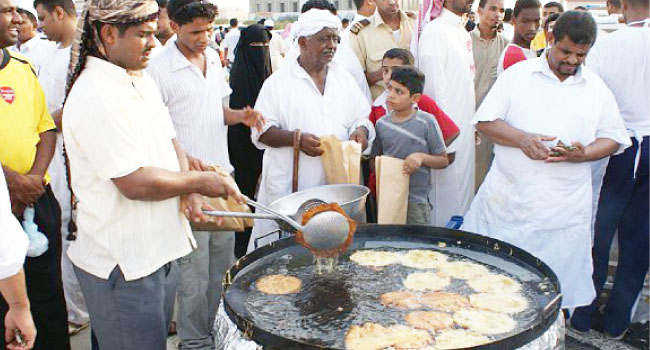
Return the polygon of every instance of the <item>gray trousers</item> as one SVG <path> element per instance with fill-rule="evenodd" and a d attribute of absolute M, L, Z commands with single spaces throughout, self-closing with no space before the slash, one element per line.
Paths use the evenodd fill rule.
<path fill-rule="evenodd" d="M 430 225 L 431 212 L 432 208 L 429 203 L 408 203 L 407 216 L 407 224 L 412 225 Z"/>
<path fill-rule="evenodd" d="M 214 322 L 219 304 L 222 288 L 222 281 L 224 273 L 235 261 L 234 253 L 235 237 L 233 232 L 217 232 L 193 231 L 197 242 L 197 248 L 190 254 L 178 260 L 180 274 L 177 292 L 178 311 L 177 318 L 177 330 L 180 340 L 179 349 L 183 350 L 190 349 L 214 349 L 214 342 L 212 332 Z"/>
<path fill-rule="evenodd" d="M 175 263 L 169 263 L 144 278 L 126 282 L 121 271 L 118 266 L 112 271 L 107 280 L 99 278 L 80 269 L 75 266 L 74 268 L 88 307 L 93 331 L 98 341 L 100 349 L 115 350 L 165 350 L 168 329 L 171 319 L 172 311 L 168 302 L 169 295 L 173 295 L 178 272 Z"/>

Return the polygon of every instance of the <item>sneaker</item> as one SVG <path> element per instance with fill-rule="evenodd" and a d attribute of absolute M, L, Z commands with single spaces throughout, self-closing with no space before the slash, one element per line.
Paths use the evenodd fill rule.
<path fill-rule="evenodd" d="M 605 332 L 605 334 L 608 339 L 615 340 L 622 340 L 625 336 L 628 331 L 629 328 L 626 328 L 620 335 L 616 336 L 610 335 L 609 333 Z"/>
<path fill-rule="evenodd" d="M 569 330 L 573 331 L 578 334 L 585 335 L 589 334 L 590 330 L 591 329 L 587 329 L 585 330 L 574 327 L 569 318 L 566 322 L 567 328 L 567 330 Z"/>
<path fill-rule="evenodd" d="M 77 324 L 70 322 L 68 322 L 68 328 L 70 337 L 79 333 L 88 327 L 90 323 L 88 322 L 87 322 L 83 324 Z"/>

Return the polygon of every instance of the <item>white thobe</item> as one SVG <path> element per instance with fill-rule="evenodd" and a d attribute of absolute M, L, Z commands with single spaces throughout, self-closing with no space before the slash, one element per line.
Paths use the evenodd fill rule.
<path fill-rule="evenodd" d="M 68 320 L 76 324 L 83 324 L 89 322 L 89 317 L 82 292 L 67 253 L 70 243 L 66 238 L 68 231 L 68 225 L 70 221 L 71 203 L 71 195 L 68 185 L 63 148 L 63 136 L 59 129 L 56 141 L 55 151 L 48 169 L 51 179 L 52 190 L 61 208 L 61 234 L 63 238 L 61 263 L 64 292 L 68 314 Z M 71 46 L 63 48 L 58 45 L 41 69 L 39 77 L 45 96 L 48 108 L 51 113 L 63 107 L 68 69 L 70 58 Z"/>
<path fill-rule="evenodd" d="M 370 111 L 370 106 L 352 78 L 345 70 L 334 63 L 329 64 L 323 95 L 318 89 L 309 74 L 294 60 L 271 76 L 264 82 L 254 108 L 264 115 L 266 123 L 262 133 L 252 129 L 251 138 L 256 147 L 265 150 L 260 185 L 257 200 L 263 204 L 268 204 L 291 193 L 293 161 L 293 151 L 292 147 L 272 148 L 260 142 L 259 137 L 271 127 L 292 131 L 299 128 L 302 133 L 310 133 L 317 136 L 334 135 L 342 140 L 348 140 L 350 135 L 359 127 L 366 127 L 369 132 L 369 149 L 375 136 L 374 129 L 368 118 Z M 301 152 L 299 159 L 298 191 L 326 184 L 325 175 L 320 157 L 311 157 Z M 256 220 L 248 248 L 248 253 L 255 249 L 256 239 L 278 228 L 274 222 L 266 220 Z M 270 243 L 278 238 L 276 234 L 257 241 L 257 247 Z"/>
<path fill-rule="evenodd" d="M 39 77 L 39 81 L 43 89 L 48 109 L 51 113 L 63 107 L 68 69 L 68 65 L 70 58 L 71 46 L 64 48 L 59 47 L 51 53 L 48 61 L 42 67 Z M 63 238 L 67 235 L 67 228 L 70 217 L 70 192 L 68 188 L 67 178 L 63 152 L 63 138 L 60 130 L 57 134 L 56 145 L 54 155 L 48 169 L 51 179 L 51 184 L 53 192 L 61 208 L 61 229 Z"/>
<path fill-rule="evenodd" d="M 505 241 L 525 250 L 548 264 L 560 280 L 563 297 L 562 308 L 572 308 L 590 304 L 595 296 L 592 273 L 590 226 L 592 209 L 591 162 L 574 163 L 570 162 L 548 163 L 542 160 L 531 160 L 520 149 L 494 144 L 494 161 L 466 216 L 462 229 Z M 612 94 L 600 78 L 587 69 L 581 68 L 576 75 L 561 82 L 550 69 L 545 56 L 518 63 L 506 70 L 498 79 L 477 112 L 473 122 L 487 122 L 501 119 L 511 126 L 526 132 L 558 137 L 555 141 L 549 141 L 549 147 L 561 139 L 564 143 L 579 142 L 586 146 L 600 138 L 612 139 L 620 145 L 617 152 L 621 152 L 630 142 Z M 545 96 L 545 108 L 529 108 L 538 102 L 539 96 Z"/>
<path fill-rule="evenodd" d="M 18 273 L 23 266 L 28 246 L 28 239 L 20 224 L 11 211 L 11 205 L 7 185 L 5 181 L 4 172 L 0 172 L 0 280 L 10 277 Z"/>
<path fill-rule="evenodd" d="M 587 56 L 586 65 L 606 83 L 614 95 L 620 112 L 630 136 L 636 138 L 640 145 L 644 136 L 650 135 L 650 84 L 650 30 L 649 26 L 650 20 L 646 20 L 646 28 L 630 27 L 621 28 L 607 36 L 599 37 Z M 593 196 L 593 212 L 592 228 L 595 223 L 596 210 L 609 157 L 592 164 Z M 634 168 L 636 174 L 637 161 Z"/>
<path fill-rule="evenodd" d="M 438 170 L 432 169 L 432 186 L 429 199 L 433 206 L 431 221 L 435 226 L 444 226 L 452 216 L 465 214 L 472 200 L 475 180 L 475 146 L 474 127 L 471 122 L 475 109 L 474 75 L 475 71 L 472 50 L 472 39 L 463 26 L 461 18 L 444 8 L 439 17 L 425 25 L 421 34 L 418 47 L 418 65 L 426 76 L 424 93 L 432 98 L 460 129 L 460 135 L 447 149 L 448 153 L 455 152 L 455 161 L 445 169 Z"/>
<path fill-rule="evenodd" d="M 271 62 L 272 72 L 278 71 L 283 60 L 284 55 L 288 52 L 284 41 L 279 33 L 272 33 L 272 35 L 269 44 L 269 50 Z"/>

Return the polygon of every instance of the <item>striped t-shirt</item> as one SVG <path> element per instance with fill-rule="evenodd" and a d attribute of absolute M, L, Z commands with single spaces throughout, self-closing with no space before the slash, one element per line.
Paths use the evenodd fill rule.
<path fill-rule="evenodd" d="M 377 156 L 384 155 L 400 159 L 404 159 L 413 153 L 426 153 L 432 155 L 443 154 L 446 150 L 440 129 L 436 121 L 432 115 L 418 109 L 411 118 L 405 121 L 395 122 L 392 117 L 392 113 L 386 115 L 376 122 L 376 137 L 373 144 L 372 155 Z M 409 203 L 427 203 L 430 186 L 430 169 L 423 166 L 411 174 L 409 190 Z"/>

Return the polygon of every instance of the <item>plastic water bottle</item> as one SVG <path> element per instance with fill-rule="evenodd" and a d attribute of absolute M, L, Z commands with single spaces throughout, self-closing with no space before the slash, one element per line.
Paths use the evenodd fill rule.
<path fill-rule="evenodd" d="M 29 242 L 27 254 L 28 257 L 37 257 L 42 255 L 48 250 L 49 242 L 46 236 L 38 230 L 38 226 L 34 222 L 35 211 L 33 207 L 26 207 L 23 217 L 24 219 L 22 223 L 23 229 L 26 233 L 29 239 Z"/>

